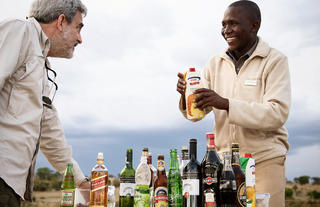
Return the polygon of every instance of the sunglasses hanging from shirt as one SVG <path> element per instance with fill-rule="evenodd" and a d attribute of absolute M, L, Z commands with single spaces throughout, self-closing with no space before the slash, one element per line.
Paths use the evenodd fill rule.
<path fill-rule="evenodd" d="M 52 109 L 52 103 L 55 96 L 57 89 L 58 91 L 58 86 L 55 81 L 57 75 L 56 72 L 47 66 L 47 63 L 45 63 L 46 73 L 47 71 L 47 77 L 49 81 L 51 86 L 49 88 L 49 95 L 47 96 L 42 96 L 43 106 L 47 107 L 51 109 Z"/>

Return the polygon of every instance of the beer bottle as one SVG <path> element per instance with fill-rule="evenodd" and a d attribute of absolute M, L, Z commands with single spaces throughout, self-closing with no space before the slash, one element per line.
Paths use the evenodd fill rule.
<path fill-rule="evenodd" d="M 149 166 L 151 174 L 151 179 L 149 187 L 150 187 L 150 207 L 154 207 L 154 183 L 157 176 L 157 170 L 152 164 L 152 153 L 150 152 L 148 152 L 148 155 L 147 162 Z"/>
<path fill-rule="evenodd" d="M 168 195 L 169 207 L 182 207 L 183 203 L 182 196 L 182 184 L 181 177 L 178 164 L 177 155 L 177 150 L 175 149 L 171 149 L 170 152 L 170 163 L 168 177 Z"/>
<path fill-rule="evenodd" d="M 240 165 L 240 161 L 239 144 L 237 143 L 232 143 L 232 168 L 234 172 L 236 180 L 237 190 L 237 203 L 236 201 L 237 207 L 245 207 L 246 205 L 246 200 L 245 179 L 245 175 Z"/>
<path fill-rule="evenodd" d="M 135 179 L 135 171 L 132 166 L 132 149 L 127 149 L 126 154 L 126 164 L 123 170 L 121 171 L 120 176 L 120 181 L 119 200 L 119 207 L 133 207 L 134 205 L 134 199 Z"/>
<path fill-rule="evenodd" d="M 102 152 L 99 152 L 97 158 L 97 162 L 95 166 L 93 168 L 91 172 L 91 181 L 90 202 L 90 206 L 99 207 L 107 207 L 108 184 L 108 170 L 106 166 L 104 164 L 104 157 Z"/>
<path fill-rule="evenodd" d="M 137 168 L 135 176 L 136 186 L 134 197 L 134 207 L 150 207 L 150 190 L 149 186 L 151 181 L 151 172 L 150 168 L 147 163 L 148 152 L 148 148 L 144 148 L 142 152 L 140 163 Z"/>
<path fill-rule="evenodd" d="M 202 191 L 203 189 L 202 200 L 203 206 L 208 207 L 206 206 L 215 207 L 217 206 L 220 207 L 220 188 L 219 190 L 220 182 L 220 178 L 222 171 L 223 166 L 220 160 L 216 151 L 214 139 L 214 134 L 212 133 L 207 133 L 206 136 L 207 145 L 206 148 L 207 148 L 206 153 L 201 164 L 202 182 Z"/>
<path fill-rule="evenodd" d="M 236 207 L 237 192 L 235 176 L 231 165 L 231 156 L 229 152 L 223 152 L 224 161 L 224 165 L 223 170 L 221 175 L 220 188 L 220 202 L 222 207 Z"/>
<path fill-rule="evenodd" d="M 168 187 L 167 189 L 168 184 L 168 180 L 166 174 L 165 167 L 164 156 L 163 154 L 159 154 L 158 156 L 157 167 L 157 177 L 154 184 L 154 190 L 155 188 L 154 195 L 155 200 L 154 205 L 156 207 L 168 207 Z"/>
<path fill-rule="evenodd" d="M 179 170 L 180 168 L 181 177 L 183 174 L 183 170 L 186 165 L 189 161 L 188 146 L 182 146 L 181 149 L 181 156 L 182 154 L 181 159 L 182 159 L 181 161 L 181 165 L 179 165 Z"/>
<path fill-rule="evenodd" d="M 190 160 L 186 166 L 184 167 L 183 174 L 182 179 L 183 177 L 182 183 L 183 181 L 183 206 L 186 207 L 200 207 L 201 205 L 201 201 L 202 197 L 200 191 L 201 193 L 201 182 L 200 184 L 201 178 L 201 166 L 199 162 L 197 160 L 197 140 L 195 139 L 190 139 L 189 143 L 190 147 L 189 146 L 190 151 L 189 156 Z"/>
<path fill-rule="evenodd" d="M 68 163 L 63 177 L 63 181 L 61 187 L 62 196 L 61 203 L 60 207 L 73 207 L 74 205 L 75 189 L 74 178 L 73 169 L 73 165 L 72 163 Z"/>

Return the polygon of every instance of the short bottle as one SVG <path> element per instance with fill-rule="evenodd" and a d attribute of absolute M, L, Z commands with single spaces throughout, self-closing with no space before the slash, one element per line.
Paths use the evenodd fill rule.
<path fill-rule="evenodd" d="M 244 172 L 241 168 L 240 163 L 240 159 L 239 144 L 237 143 L 232 143 L 232 159 L 231 164 L 232 162 L 232 168 L 235 175 L 237 188 L 237 203 L 236 201 L 237 207 L 245 207 L 246 205 L 246 193 L 245 176 Z"/>
<path fill-rule="evenodd" d="M 68 163 L 64 174 L 62 183 L 61 187 L 61 191 L 62 195 L 60 207 L 74 207 L 75 189 L 74 178 L 73 169 L 73 165 L 72 163 Z"/>
<path fill-rule="evenodd" d="M 220 207 L 220 180 L 223 166 L 217 153 L 214 140 L 215 138 L 213 133 L 207 133 L 206 136 L 207 145 L 206 148 L 207 148 L 206 153 L 201 164 L 202 180 L 202 200 L 203 206 L 205 206 L 216 207 L 216 206 Z"/>
<path fill-rule="evenodd" d="M 168 177 L 168 199 L 169 207 L 182 207 L 183 203 L 182 194 L 182 182 L 178 164 L 177 155 L 177 150 L 175 149 L 171 149 L 170 152 L 170 163 Z"/>
<path fill-rule="evenodd" d="M 135 171 L 132 166 L 132 149 L 127 149 L 126 154 L 126 163 L 124 169 L 121 171 L 120 176 L 120 180 L 119 199 L 119 207 L 133 207 L 134 205 L 134 199 L 135 179 Z"/>
<path fill-rule="evenodd" d="M 229 152 L 223 152 L 224 164 L 223 170 L 221 175 L 220 188 L 220 202 L 222 207 L 236 207 L 237 193 L 236 182 L 234 173 L 232 169 L 231 162 L 231 156 Z"/>
<path fill-rule="evenodd" d="M 154 184 L 154 206 L 157 207 L 168 207 L 168 180 L 166 175 L 165 166 L 164 156 L 163 154 L 159 154 L 158 156 L 157 167 L 157 177 Z"/>
<path fill-rule="evenodd" d="M 255 161 L 252 157 L 251 153 L 246 153 L 245 156 L 240 158 L 241 168 L 244 169 L 245 173 L 246 185 L 246 201 L 247 207 L 255 207 L 256 205 L 256 201 L 255 182 Z"/>
<path fill-rule="evenodd" d="M 202 197 L 201 192 L 201 166 L 199 162 L 197 160 L 197 140 L 195 139 L 190 139 L 189 143 L 190 148 L 189 146 L 190 151 L 189 156 L 190 160 L 184 168 L 183 173 L 182 179 L 183 185 L 183 206 L 186 207 L 200 207 L 201 205 L 201 201 Z"/>
<path fill-rule="evenodd" d="M 104 157 L 102 152 L 99 152 L 97 157 L 97 161 L 91 172 L 91 180 L 90 201 L 90 206 L 101 207 L 107 207 L 108 186 L 108 170 L 106 166 L 104 164 Z"/>
<path fill-rule="evenodd" d="M 140 162 L 136 170 L 135 178 L 136 184 L 135 192 L 134 197 L 134 207 L 150 207 L 150 190 L 149 186 L 151 181 L 151 173 L 149 165 L 147 163 L 148 152 L 145 147 L 142 152 L 142 156 L 141 157 Z"/>

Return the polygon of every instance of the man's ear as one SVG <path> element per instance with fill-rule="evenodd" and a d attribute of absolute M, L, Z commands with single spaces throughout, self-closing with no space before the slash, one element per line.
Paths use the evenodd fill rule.
<path fill-rule="evenodd" d="M 57 28 L 61 33 L 64 29 L 66 24 L 67 24 L 67 20 L 64 14 L 60 14 L 58 18 L 57 19 L 57 24 L 56 22 L 57 26 Z"/>
<path fill-rule="evenodd" d="M 258 33 L 258 31 L 260 27 L 260 24 L 257 20 L 255 23 L 254 21 L 251 25 L 251 32 L 256 33 Z"/>

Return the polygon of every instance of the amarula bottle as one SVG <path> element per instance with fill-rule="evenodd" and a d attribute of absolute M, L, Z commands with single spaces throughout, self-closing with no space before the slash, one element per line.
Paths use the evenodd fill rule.
<path fill-rule="evenodd" d="M 170 163 L 168 177 L 168 193 L 169 207 L 182 207 L 183 203 L 182 194 L 182 184 L 181 177 L 178 164 L 177 155 L 177 150 L 175 149 L 171 149 L 170 152 Z"/>
<path fill-rule="evenodd" d="M 133 207 L 134 205 L 134 199 L 135 179 L 135 171 L 132 166 L 132 149 L 127 149 L 126 154 L 126 164 L 123 170 L 121 171 L 120 176 L 120 181 L 119 200 L 119 207 Z"/>
<path fill-rule="evenodd" d="M 202 200 L 203 206 L 208 207 L 206 206 L 215 207 L 217 206 L 220 207 L 220 188 L 219 190 L 220 183 L 220 179 L 222 171 L 223 166 L 220 160 L 216 151 L 214 139 L 214 134 L 212 133 L 207 133 L 206 135 L 207 143 L 206 149 L 207 147 L 206 153 L 201 164 L 202 180 L 202 191 L 203 189 Z"/>
<path fill-rule="evenodd" d="M 163 154 L 159 154 L 158 156 L 157 167 L 157 177 L 154 184 L 154 206 L 157 207 L 168 207 L 168 187 L 167 189 L 168 184 L 168 180 L 166 175 L 165 166 L 164 156 Z"/>
<path fill-rule="evenodd" d="M 240 161 L 239 144 L 237 143 L 232 143 L 232 159 L 231 164 L 232 162 L 232 168 L 235 175 L 237 188 L 237 203 L 236 201 L 237 207 L 245 207 L 246 205 L 246 190 L 245 179 L 245 175 L 240 165 Z"/>
<path fill-rule="evenodd" d="M 72 163 L 68 163 L 64 174 L 62 183 L 61 188 L 62 195 L 60 207 L 73 207 L 74 205 L 75 189 L 74 178 L 73 169 L 73 165 Z"/>
<path fill-rule="evenodd" d="M 145 147 L 142 152 L 140 163 L 137 168 L 135 176 L 136 186 L 134 197 L 134 207 L 150 207 L 150 189 L 149 187 L 151 179 L 151 173 L 150 168 L 147 163 L 147 160 L 148 152 Z"/>
<path fill-rule="evenodd" d="M 149 187 L 150 187 L 150 207 L 154 207 L 154 183 L 156 179 L 157 175 L 157 170 L 152 164 L 152 153 L 150 152 L 148 152 L 148 155 L 147 162 L 149 166 L 151 174 L 151 179 Z"/>
<path fill-rule="evenodd" d="M 91 172 L 91 181 L 90 202 L 90 206 L 101 207 L 107 207 L 108 184 L 108 170 L 106 166 L 104 164 L 104 160 L 103 153 L 99 151 L 97 158 L 97 162 L 95 166 L 93 168 Z"/>
<path fill-rule="evenodd" d="M 220 188 L 220 197 L 221 201 L 220 202 L 222 207 L 236 207 L 237 192 L 236 191 L 236 182 L 234 173 L 232 169 L 231 162 L 231 156 L 229 152 L 223 152 L 224 164 L 223 170 L 221 175 Z"/>
<path fill-rule="evenodd" d="M 189 156 L 190 160 L 186 166 L 184 167 L 182 179 L 183 185 L 183 206 L 186 207 L 200 207 L 201 205 L 201 201 L 202 197 L 201 192 L 201 166 L 199 162 L 197 160 L 197 140 L 195 139 L 190 139 L 189 143 L 190 148 L 189 146 L 190 151 Z"/>

